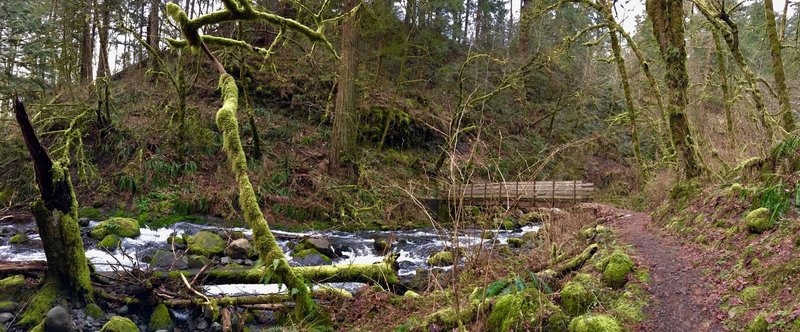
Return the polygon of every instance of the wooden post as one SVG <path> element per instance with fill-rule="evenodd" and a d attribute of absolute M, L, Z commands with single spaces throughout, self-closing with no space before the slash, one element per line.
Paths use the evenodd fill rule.
<path fill-rule="evenodd" d="M 576 184 L 576 180 L 573 180 L 573 203 L 574 205 L 577 201 L 577 193 L 576 188 L 577 188 Z"/>
<path fill-rule="evenodd" d="M 551 199 L 551 208 L 554 208 L 555 206 L 555 187 L 556 181 L 554 180 L 552 180 L 552 184 Z"/>

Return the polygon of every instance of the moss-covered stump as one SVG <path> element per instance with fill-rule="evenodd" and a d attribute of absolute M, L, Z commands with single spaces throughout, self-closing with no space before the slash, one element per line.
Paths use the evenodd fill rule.
<path fill-rule="evenodd" d="M 139 328 L 133 323 L 130 319 L 118 316 L 114 316 L 101 328 L 100 332 L 140 332 Z"/>
<path fill-rule="evenodd" d="M 24 233 L 17 233 L 9 239 L 9 244 L 20 244 L 25 243 L 29 241 L 29 237 Z"/>
<path fill-rule="evenodd" d="M 152 314 L 151 314 L 148 326 L 151 331 L 166 330 L 172 329 L 173 325 L 168 308 L 163 304 L 158 304 L 155 308 Z"/>
<path fill-rule="evenodd" d="M 595 297 L 593 290 L 597 288 L 599 283 L 592 275 L 583 273 L 578 274 L 561 289 L 561 306 L 566 314 L 570 316 L 577 316 L 585 313 L 588 309 L 595 301 Z"/>
<path fill-rule="evenodd" d="M 496 301 L 488 318 L 487 325 L 488 330 L 495 331 L 522 331 L 543 330 L 562 331 L 566 329 L 567 325 L 567 317 L 558 306 L 552 303 L 548 297 L 535 288 L 528 288 L 520 293 L 504 295 Z"/>
<path fill-rule="evenodd" d="M 191 254 L 209 256 L 218 256 L 223 254 L 226 248 L 227 243 L 222 237 L 215 233 L 208 231 L 201 231 L 189 238 L 188 253 Z"/>
<path fill-rule="evenodd" d="M 600 315 L 588 314 L 573 318 L 569 324 L 568 332 L 622 332 L 623 330 L 619 323 L 612 317 L 605 315 Z"/>
<path fill-rule="evenodd" d="M 774 221 L 771 217 L 771 212 L 769 209 L 761 207 L 748 213 L 745 217 L 745 221 L 749 232 L 755 234 L 760 234 L 774 227 Z"/>
<path fill-rule="evenodd" d="M 112 234 L 110 234 L 106 236 L 98 243 L 97 247 L 109 251 L 114 251 L 118 248 L 121 241 L 121 240 L 118 235 Z"/>
<path fill-rule="evenodd" d="M 140 236 L 140 227 L 137 220 L 130 218 L 114 217 L 101 222 L 91 230 L 90 234 L 93 239 L 101 240 L 111 234 L 116 235 L 121 238 L 134 238 Z"/>
<path fill-rule="evenodd" d="M 444 250 L 439 252 L 435 253 L 428 258 L 427 264 L 431 266 L 449 266 L 454 264 L 454 258 L 452 252 Z"/>
<path fill-rule="evenodd" d="M 623 287 L 627 281 L 626 277 L 633 269 L 634 264 L 630 257 L 627 254 L 617 251 L 610 256 L 603 270 L 602 281 L 607 285 L 613 288 L 618 289 Z"/>

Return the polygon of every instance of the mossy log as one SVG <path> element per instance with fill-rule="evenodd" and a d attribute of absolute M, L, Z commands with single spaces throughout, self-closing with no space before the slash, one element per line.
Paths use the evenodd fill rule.
<path fill-rule="evenodd" d="M 536 273 L 537 277 L 544 280 L 554 280 L 559 279 L 571 272 L 578 270 L 584 266 L 589 259 L 597 252 L 599 248 L 597 244 L 591 244 L 579 254 L 568 260 L 559 264 L 552 268 Z"/>
<path fill-rule="evenodd" d="M 294 274 L 306 281 L 314 283 L 325 282 L 359 282 L 371 284 L 378 284 L 388 286 L 397 285 L 399 281 L 397 274 L 393 267 L 392 262 L 383 262 L 376 264 L 350 264 L 327 266 L 291 267 Z M 263 283 L 268 272 L 263 267 L 246 269 L 238 268 L 222 268 L 205 271 L 206 283 Z M 156 273 L 157 277 L 179 278 L 182 273 L 188 278 L 196 275 L 198 271 L 174 271 L 167 273 Z"/>

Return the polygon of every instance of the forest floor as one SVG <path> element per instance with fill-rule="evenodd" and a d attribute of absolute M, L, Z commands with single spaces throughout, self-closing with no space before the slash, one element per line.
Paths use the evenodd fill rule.
<path fill-rule="evenodd" d="M 708 285 L 702 273 L 703 268 L 701 264 L 703 251 L 683 245 L 674 237 L 664 232 L 651 223 L 651 217 L 647 214 L 612 208 L 618 218 L 614 218 L 609 224 L 617 233 L 623 242 L 630 244 L 634 250 L 634 259 L 640 264 L 646 264 L 651 274 L 651 285 L 649 291 L 653 300 L 647 311 L 647 319 L 639 327 L 639 331 L 702 331 L 713 332 L 725 330 L 718 320 L 718 308 L 714 301 L 713 286 Z"/>

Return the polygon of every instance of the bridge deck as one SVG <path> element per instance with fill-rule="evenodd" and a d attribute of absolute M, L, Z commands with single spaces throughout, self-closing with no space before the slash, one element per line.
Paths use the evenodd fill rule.
<path fill-rule="evenodd" d="M 514 182 L 478 183 L 462 185 L 453 189 L 448 200 L 452 201 L 461 200 L 467 205 L 502 205 L 512 203 L 518 206 L 535 206 L 539 205 L 562 206 L 576 203 L 588 200 L 594 191 L 594 187 L 592 183 L 579 180 L 571 181 L 548 181 Z"/>

